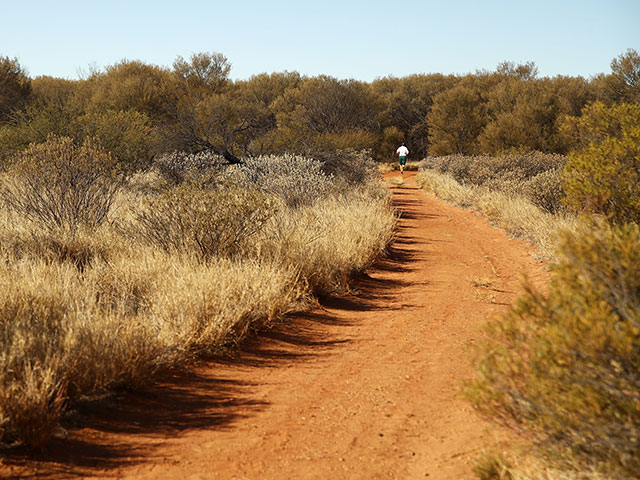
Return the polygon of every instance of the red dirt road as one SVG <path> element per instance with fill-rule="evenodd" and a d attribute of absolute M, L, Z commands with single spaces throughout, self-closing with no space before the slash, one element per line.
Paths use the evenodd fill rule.
<path fill-rule="evenodd" d="M 449 206 L 416 189 L 413 172 L 407 172 L 405 185 L 392 188 L 401 217 L 397 239 L 389 255 L 355 283 L 354 294 L 331 301 L 325 308 L 291 319 L 269 332 L 245 342 L 229 359 L 204 362 L 191 374 L 177 374 L 140 393 L 127 394 L 78 411 L 67 440 L 57 440 L 39 459 L 27 461 L 18 454 L 0 460 L 0 477 L 165 479 L 174 478 L 199 479 L 472 479 L 471 464 L 482 451 L 505 439 L 504 433 L 481 420 L 459 394 L 461 381 L 472 376 L 468 346 L 481 337 L 478 327 L 513 303 L 521 291 L 520 278 L 525 273 L 539 286 L 547 280 L 543 265 L 533 259 L 528 245 L 510 239 L 475 215 Z"/>

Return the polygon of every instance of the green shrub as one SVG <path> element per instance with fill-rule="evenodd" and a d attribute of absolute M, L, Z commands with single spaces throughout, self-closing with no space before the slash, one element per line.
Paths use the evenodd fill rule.
<path fill-rule="evenodd" d="M 640 305 L 640 226 L 630 225 L 614 228 L 603 225 L 585 227 L 575 235 L 566 235 L 562 240 L 548 293 L 541 293 L 529 287 L 528 292 L 506 316 L 491 323 L 477 366 L 477 378 L 468 386 L 467 393 L 479 410 L 517 426 L 532 435 L 556 461 L 598 468 L 601 472 L 621 478 L 633 477 L 640 469 Z"/>
<path fill-rule="evenodd" d="M 44 143 L 31 146 L 17 157 L 9 167 L 5 180 L 0 187 L 0 191 L 7 206 L 19 214 L 49 230 L 64 229 L 72 232 L 81 226 L 95 228 L 102 224 L 107 218 L 119 187 L 117 165 L 114 158 L 88 140 L 80 147 L 75 146 L 71 138 L 51 136 Z"/>
<path fill-rule="evenodd" d="M 581 117 L 569 119 L 566 127 L 578 135 L 581 147 L 569 155 L 569 161 L 566 166 L 566 181 L 564 187 L 567 193 L 567 203 L 574 208 L 605 215 L 615 222 L 640 222 L 640 104 L 621 104 L 608 107 L 597 101 L 584 109 Z"/>

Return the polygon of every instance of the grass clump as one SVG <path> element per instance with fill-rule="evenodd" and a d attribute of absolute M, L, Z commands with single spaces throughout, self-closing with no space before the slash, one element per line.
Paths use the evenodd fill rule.
<path fill-rule="evenodd" d="M 575 235 L 567 234 L 562 238 L 548 293 L 543 293 L 530 289 L 506 317 L 489 324 L 487 338 L 477 365 L 477 378 L 468 388 L 467 393 L 478 409 L 529 433 L 546 452 L 551 460 L 563 465 L 589 467 L 616 478 L 633 478 L 640 469 L 640 416 L 638 408 L 640 400 L 640 229 L 637 225 L 613 227 L 601 223 L 596 227 L 584 228 Z"/>
<path fill-rule="evenodd" d="M 368 268 L 392 240 L 397 218 L 389 214 L 392 210 L 390 196 L 387 191 L 375 186 L 375 191 L 380 193 L 379 198 L 362 187 L 354 189 L 342 196 L 329 198 L 312 206 L 300 208 L 294 212 L 284 211 L 277 214 L 257 237 L 254 244 L 256 257 L 265 258 L 297 273 L 315 295 L 327 295 L 346 290 L 349 276 Z"/>

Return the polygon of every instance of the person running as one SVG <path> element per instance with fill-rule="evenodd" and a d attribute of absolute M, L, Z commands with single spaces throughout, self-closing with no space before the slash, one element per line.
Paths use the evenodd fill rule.
<path fill-rule="evenodd" d="M 406 147 L 405 143 L 401 143 L 403 144 L 396 150 L 396 154 L 399 156 L 398 158 L 400 166 L 401 174 L 402 176 L 404 173 L 404 168 L 406 164 L 406 159 L 409 152 L 408 148 Z"/>

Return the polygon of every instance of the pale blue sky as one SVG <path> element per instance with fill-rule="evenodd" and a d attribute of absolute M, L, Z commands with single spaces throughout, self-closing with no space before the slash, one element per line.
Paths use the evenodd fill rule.
<path fill-rule="evenodd" d="M 9 0 L 0 0 L 0 56 L 17 57 L 32 77 L 45 74 L 67 78 L 76 78 L 91 65 L 101 68 L 126 58 L 169 67 L 178 54 L 187 57 L 194 52 L 215 51 L 224 54 L 232 64 L 231 78 L 248 78 L 253 74 L 288 70 L 310 75 L 327 74 L 340 78 L 354 78 L 368 81 L 388 75 L 403 76 L 415 73 L 466 73 L 481 69 L 493 70 L 500 61 L 535 61 L 542 76 L 581 75 L 586 77 L 610 70 L 610 60 L 631 48 L 640 49 L 640 0 L 445 0 L 441 1 L 393 0 L 320 0 L 313 2 L 286 0 L 259 1 L 141 0 L 115 0 L 99 2 L 88 0 L 32 0 L 26 3 Z"/>

